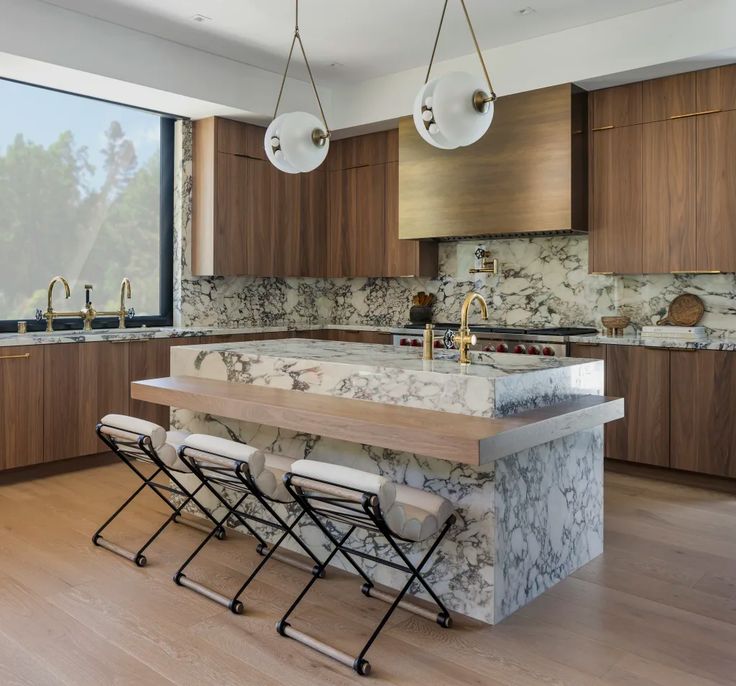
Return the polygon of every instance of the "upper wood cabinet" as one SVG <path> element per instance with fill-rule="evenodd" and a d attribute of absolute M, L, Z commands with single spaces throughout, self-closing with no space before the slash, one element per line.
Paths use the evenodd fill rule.
<path fill-rule="evenodd" d="M 589 239 L 589 267 L 592 272 L 642 273 L 643 216 L 642 211 L 642 129 L 638 125 L 598 130 L 591 134 L 591 215 Z"/>
<path fill-rule="evenodd" d="M 697 123 L 695 118 L 678 118 L 648 123 L 642 126 L 643 168 L 641 195 L 643 207 L 643 240 L 642 271 L 646 273 L 681 271 L 693 271 L 697 269 L 698 236 L 696 218 L 697 188 L 694 170 L 696 166 L 696 141 Z M 632 196 L 636 196 L 638 189 L 631 189 Z"/>
<path fill-rule="evenodd" d="M 198 275 L 303 276 L 435 276 L 437 272 L 437 244 L 412 240 L 398 241 L 398 130 L 393 130 L 332 141 L 325 165 L 311 173 L 294 175 L 280 172 L 267 161 L 263 147 L 264 128 L 218 118 L 211 118 L 194 122 L 192 273 Z"/>
<path fill-rule="evenodd" d="M 43 461 L 44 432 L 43 417 L 44 389 L 44 356 L 41 346 L 0 347 L 0 428 L 0 470 L 35 464 Z"/>
<path fill-rule="evenodd" d="M 717 110 L 727 111 L 736 109 L 736 64 L 734 64 L 697 72 L 697 111 L 702 112 Z"/>
<path fill-rule="evenodd" d="M 642 87 L 642 122 L 651 122 L 691 115 L 697 111 L 696 92 L 696 72 L 691 72 L 643 82 Z"/>
<path fill-rule="evenodd" d="M 635 83 L 622 86 L 593 91 L 590 98 L 590 114 L 589 119 L 591 130 L 598 130 L 642 123 L 642 83 Z"/>
<path fill-rule="evenodd" d="M 736 408 L 736 354 L 732 352 L 710 351 L 671 351 L 671 466 L 680 469 L 721 476 L 736 477 L 736 424 L 733 419 Z"/>

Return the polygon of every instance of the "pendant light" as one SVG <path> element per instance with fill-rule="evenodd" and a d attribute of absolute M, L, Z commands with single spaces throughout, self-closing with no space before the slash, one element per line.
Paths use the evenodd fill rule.
<path fill-rule="evenodd" d="M 413 118 L 417 131 L 425 141 L 438 148 L 449 149 L 470 145 L 478 140 L 486 133 L 493 119 L 495 94 L 464 0 L 460 1 L 485 77 L 485 84 L 481 79 L 466 72 L 451 72 L 431 81 L 429 79 L 448 3 L 445 1 L 424 84 L 417 94 L 413 109 Z"/>
<path fill-rule="evenodd" d="M 298 23 L 299 11 L 298 4 L 299 0 L 295 0 L 295 25 L 293 37 L 272 121 L 266 131 L 264 142 L 265 152 L 270 162 L 281 171 L 294 174 L 312 171 L 325 160 L 329 147 L 330 133 L 316 86 L 300 35 Z M 290 112 L 278 115 L 279 108 L 295 43 L 299 44 L 319 108 L 322 120 L 307 112 Z"/>

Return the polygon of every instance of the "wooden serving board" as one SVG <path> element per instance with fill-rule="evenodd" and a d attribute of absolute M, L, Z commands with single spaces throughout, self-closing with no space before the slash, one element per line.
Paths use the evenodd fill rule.
<path fill-rule="evenodd" d="M 704 303 L 698 296 L 690 293 L 685 293 L 676 297 L 670 304 L 667 316 L 657 322 L 657 325 L 671 325 L 689 327 L 695 326 L 699 322 L 703 315 L 704 311 Z"/>

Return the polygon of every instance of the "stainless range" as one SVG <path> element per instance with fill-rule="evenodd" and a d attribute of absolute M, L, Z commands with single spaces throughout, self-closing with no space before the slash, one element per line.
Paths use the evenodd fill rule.
<path fill-rule="evenodd" d="M 568 340 L 569 336 L 591 335 L 599 333 L 596 329 L 583 327 L 559 327 L 537 328 L 472 326 L 471 330 L 479 338 L 474 350 L 479 351 L 566 357 L 570 354 Z M 395 346 L 422 347 L 422 324 L 407 324 L 402 330 L 417 330 L 417 334 L 403 333 L 394 333 L 393 342 Z M 460 325 L 449 323 L 436 323 L 435 328 L 435 348 L 444 348 L 443 336 L 446 331 L 457 331 Z"/>

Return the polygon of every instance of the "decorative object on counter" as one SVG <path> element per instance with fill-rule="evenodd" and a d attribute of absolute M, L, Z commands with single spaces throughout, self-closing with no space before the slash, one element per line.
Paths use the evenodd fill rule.
<path fill-rule="evenodd" d="M 481 273 L 498 274 L 498 260 L 491 257 L 491 252 L 481 247 L 480 247 L 475 251 L 476 263 L 476 267 L 470 269 L 468 273 Z"/>
<path fill-rule="evenodd" d="M 295 23 L 293 37 L 272 121 L 266 131 L 264 141 L 265 152 L 270 162 L 279 170 L 287 173 L 294 174 L 312 171 L 323 163 L 329 149 L 330 132 L 319 95 L 301 38 L 298 23 L 298 0 L 295 0 Z M 277 116 L 294 48 L 298 42 L 307 70 L 308 74 L 318 105 L 322 122 L 309 112 L 290 112 Z"/>
<path fill-rule="evenodd" d="M 433 305 L 435 300 L 435 296 L 422 291 L 413 296 L 412 301 L 412 307 L 410 308 L 409 317 L 411 322 L 417 324 L 422 324 L 431 322 L 433 314 Z"/>
<path fill-rule="evenodd" d="M 630 317 L 626 316 L 606 316 L 601 318 L 601 322 L 605 329 L 605 335 L 610 337 L 617 336 L 622 336 L 625 328 L 631 323 Z"/>
<path fill-rule="evenodd" d="M 23 335 L 27 333 L 27 324 L 25 320 L 22 320 L 17 322 L 17 333 Z"/>
<path fill-rule="evenodd" d="M 460 1 L 485 78 L 485 84 L 477 77 L 465 72 L 451 72 L 431 81 L 429 79 L 449 0 L 445 0 L 424 84 L 416 96 L 413 109 L 414 124 L 421 137 L 436 148 L 450 149 L 473 144 L 485 134 L 492 122 L 496 97 L 464 0 Z"/>
<path fill-rule="evenodd" d="M 641 333 L 642 337 L 651 337 L 674 338 L 689 340 L 698 340 L 706 338 L 706 329 L 702 326 L 684 327 L 686 326 L 643 326 Z"/>
<path fill-rule="evenodd" d="M 689 293 L 685 293 L 678 296 L 670 303 L 667 315 L 658 321 L 656 325 L 669 325 L 689 327 L 696 326 L 702 317 L 705 310 L 703 300 L 696 295 Z"/>
<path fill-rule="evenodd" d="M 432 323 L 427 323 L 423 333 L 423 360 L 433 360 L 434 340 L 434 327 Z"/>

